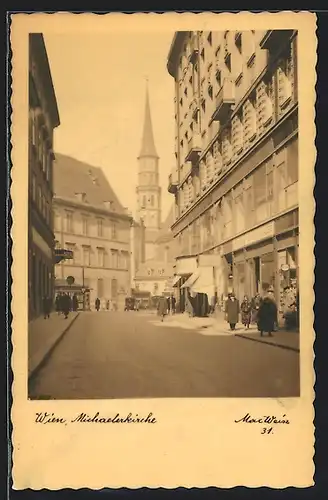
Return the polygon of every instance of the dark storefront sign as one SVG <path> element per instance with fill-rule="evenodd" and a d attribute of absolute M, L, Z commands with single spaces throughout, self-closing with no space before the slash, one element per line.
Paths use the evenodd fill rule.
<path fill-rule="evenodd" d="M 63 260 L 69 259 L 73 259 L 73 251 L 64 249 L 56 249 L 54 250 L 55 258 L 55 263 L 57 264 L 61 262 Z"/>
<path fill-rule="evenodd" d="M 265 254 L 273 252 L 274 248 L 274 245 L 272 240 L 265 242 L 261 242 L 260 244 L 247 249 L 247 252 L 246 257 L 248 258 L 252 258 L 259 257 Z"/>

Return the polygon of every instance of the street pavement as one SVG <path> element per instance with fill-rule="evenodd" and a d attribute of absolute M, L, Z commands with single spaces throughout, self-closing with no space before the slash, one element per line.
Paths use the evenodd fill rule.
<path fill-rule="evenodd" d="M 156 315 L 133 311 L 127 312 L 82 312 L 53 351 L 50 358 L 29 384 L 29 398 L 34 399 L 83 399 L 193 397 L 298 397 L 300 392 L 299 371 L 299 353 L 266 344 L 245 339 L 230 333 L 226 327 L 211 325 L 207 328 L 203 328 L 195 322 L 180 324 L 176 318 L 165 318 L 162 323 Z"/>

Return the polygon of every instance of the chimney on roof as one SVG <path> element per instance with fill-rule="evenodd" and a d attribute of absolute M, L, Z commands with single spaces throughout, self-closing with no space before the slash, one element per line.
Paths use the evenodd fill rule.
<path fill-rule="evenodd" d="M 113 210 L 113 201 L 109 200 L 107 200 L 103 202 L 105 206 L 108 210 Z"/>
<path fill-rule="evenodd" d="M 75 193 L 75 195 L 80 202 L 86 202 L 86 193 L 82 192 L 80 193 Z"/>

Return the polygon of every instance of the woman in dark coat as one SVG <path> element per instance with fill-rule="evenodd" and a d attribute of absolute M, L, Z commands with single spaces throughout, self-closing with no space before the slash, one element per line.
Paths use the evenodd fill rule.
<path fill-rule="evenodd" d="M 251 320 L 251 318 L 252 306 L 250 301 L 246 295 L 245 294 L 243 302 L 241 304 L 241 308 L 242 324 L 243 324 L 245 328 L 249 328 Z"/>
<path fill-rule="evenodd" d="M 234 295 L 235 294 L 229 294 L 226 303 L 226 309 L 225 307 L 227 321 L 230 325 L 230 328 L 232 331 L 235 330 L 235 327 L 238 322 L 239 312 L 239 302 Z"/>
<path fill-rule="evenodd" d="M 259 293 L 256 293 L 252 300 L 252 304 L 251 321 L 252 323 L 256 323 L 258 326 L 258 313 L 259 309 L 262 299 Z"/>
<path fill-rule="evenodd" d="M 268 296 L 265 296 L 261 302 L 260 307 L 258 311 L 258 326 L 260 331 L 260 335 L 263 336 L 264 332 L 267 332 L 271 337 L 277 322 L 277 308 L 276 304 L 274 300 Z"/>
<path fill-rule="evenodd" d="M 58 314 L 59 316 L 62 312 L 62 297 L 61 293 L 58 293 L 55 300 L 55 305 L 56 311 Z"/>
<path fill-rule="evenodd" d="M 168 308 L 167 303 L 167 299 L 163 296 L 162 295 L 159 299 L 157 309 L 158 315 L 161 316 L 161 321 L 163 321 L 164 317 L 167 313 Z"/>
<path fill-rule="evenodd" d="M 67 319 L 70 311 L 71 309 L 71 300 L 69 295 L 68 294 L 64 294 L 62 297 L 62 310 L 65 317 L 65 319 Z"/>
<path fill-rule="evenodd" d="M 49 297 L 45 296 L 46 297 L 43 297 L 42 303 L 43 307 L 44 319 L 46 319 L 50 318 L 51 304 L 51 300 Z"/>

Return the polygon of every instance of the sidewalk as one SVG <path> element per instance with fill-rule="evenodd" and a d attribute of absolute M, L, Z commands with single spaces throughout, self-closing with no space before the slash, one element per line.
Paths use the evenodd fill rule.
<path fill-rule="evenodd" d="M 66 320 L 63 315 L 59 315 L 56 313 L 52 313 L 49 319 L 44 320 L 43 316 L 29 322 L 28 329 L 28 374 L 29 380 L 38 371 L 48 358 L 53 350 L 76 319 L 80 313 L 77 312 L 71 312 Z"/>
<path fill-rule="evenodd" d="M 249 330 L 245 330 L 242 324 L 237 324 L 236 329 L 234 333 L 230 332 L 229 326 L 224 318 L 224 313 L 218 313 L 214 316 L 202 318 L 198 317 L 190 317 L 184 313 L 168 316 L 165 320 L 179 323 L 191 329 L 204 329 L 208 328 L 215 329 L 219 332 L 228 333 L 237 337 L 243 338 L 248 340 L 260 342 L 282 348 L 293 350 L 299 352 L 299 332 L 291 331 L 280 329 L 276 332 L 274 332 L 272 337 L 270 337 L 266 334 L 261 338 L 260 333 L 255 325 L 251 325 Z"/>

